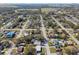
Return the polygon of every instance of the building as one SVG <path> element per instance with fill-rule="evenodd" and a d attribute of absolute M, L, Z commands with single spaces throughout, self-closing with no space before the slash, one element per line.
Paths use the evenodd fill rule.
<path fill-rule="evenodd" d="M 19 46 L 21 47 L 18 47 L 17 52 L 18 50 L 18 54 L 19 53 L 24 51 L 24 47 L 23 46 Z"/>
<path fill-rule="evenodd" d="M 36 50 L 37 54 L 41 52 L 41 46 L 36 46 Z"/>
<path fill-rule="evenodd" d="M 9 32 L 5 35 L 9 38 L 13 38 L 15 36 L 15 32 Z"/>

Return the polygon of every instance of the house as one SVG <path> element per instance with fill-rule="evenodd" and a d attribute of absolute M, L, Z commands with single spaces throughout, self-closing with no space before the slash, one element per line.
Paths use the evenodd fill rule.
<path fill-rule="evenodd" d="M 53 39 L 54 45 L 59 45 L 59 42 L 56 38 L 54 41 Z"/>
<path fill-rule="evenodd" d="M 18 54 L 19 53 L 24 51 L 24 47 L 23 46 L 19 46 L 21 47 L 18 47 L 17 52 L 18 50 Z"/>
<path fill-rule="evenodd" d="M 67 43 L 70 47 L 71 46 L 73 45 L 72 41 L 67 41 Z"/>
<path fill-rule="evenodd" d="M 19 46 L 25 46 L 25 43 L 20 43 Z"/>
<path fill-rule="evenodd" d="M 9 22 L 6 26 L 6 28 L 10 28 L 12 26 L 12 22 Z"/>
<path fill-rule="evenodd" d="M 61 52 L 62 50 L 63 49 L 60 48 L 56 49 L 56 52 Z"/>
<path fill-rule="evenodd" d="M 15 32 L 9 32 L 5 34 L 7 35 L 6 36 L 9 38 L 13 38 L 15 36 Z"/>
<path fill-rule="evenodd" d="M 34 43 L 34 45 L 41 45 L 41 42 L 37 40 L 35 40 Z"/>
<path fill-rule="evenodd" d="M 36 46 L 36 52 L 39 53 L 41 52 L 41 46 Z"/>
<path fill-rule="evenodd" d="M 0 45 L 0 50 L 3 50 L 4 49 L 3 45 Z"/>
<path fill-rule="evenodd" d="M 3 50 L 4 48 L 3 44 L 1 42 L 0 44 L 0 50 Z"/>
<path fill-rule="evenodd" d="M 22 32 L 24 33 L 24 36 L 30 35 L 26 32 Z"/>
<path fill-rule="evenodd" d="M 62 47 L 63 46 L 65 45 L 63 41 L 59 41 L 59 43 Z"/>

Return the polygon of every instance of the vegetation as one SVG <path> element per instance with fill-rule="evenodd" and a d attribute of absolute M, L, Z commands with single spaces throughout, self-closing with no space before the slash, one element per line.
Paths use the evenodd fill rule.
<path fill-rule="evenodd" d="M 17 53 L 17 49 L 13 49 L 12 51 L 12 55 L 16 55 Z"/>
<path fill-rule="evenodd" d="M 65 52 L 69 55 L 73 55 L 77 54 L 77 49 L 76 48 L 71 46 L 67 46 L 66 48 L 65 46 Z"/>
<path fill-rule="evenodd" d="M 7 41 L 3 41 L 2 44 L 4 47 L 5 48 L 9 48 L 11 44 L 10 45 L 9 41 L 5 40 Z"/>
<path fill-rule="evenodd" d="M 75 26 L 74 25 L 74 29 L 79 29 L 79 24 Z"/>
<path fill-rule="evenodd" d="M 51 46 L 53 45 L 53 42 L 48 42 L 48 45 Z"/>
<path fill-rule="evenodd" d="M 78 41 L 79 39 L 79 32 L 77 36 L 76 37 Z"/>
<path fill-rule="evenodd" d="M 52 53 L 56 53 L 56 48 L 50 47 L 50 52 Z"/>
<path fill-rule="evenodd" d="M 45 55 L 46 51 L 45 48 L 42 48 L 42 50 L 41 55 Z"/>
<path fill-rule="evenodd" d="M 35 49 L 33 45 L 26 45 L 24 49 L 24 54 L 27 55 L 35 55 L 36 50 Z"/>

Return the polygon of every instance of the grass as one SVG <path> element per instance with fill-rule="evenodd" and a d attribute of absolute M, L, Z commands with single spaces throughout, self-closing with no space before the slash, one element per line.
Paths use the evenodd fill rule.
<path fill-rule="evenodd" d="M 56 53 L 56 49 L 52 47 L 50 49 L 51 54 L 52 53 Z"/>
<path fill-rule="evenodd" d="M 76 48 L 73 46 L 68 46 L 64 48 L 64 50 L 66 54 L 71 55 L 72 53 L 72 51 L 76 51 L 72 49 Z"/>
<path fill-rule="evenodd" d="M 0 24 L 0 28 L 4 25 Z"/>
<path fill-rule="evenodd" d="M 5 52 L 9 49 L 7 48 L 3 49 L 3 51 Z M 5 53 L 4 52 L 4 54 L 5 54 Z"/>
<path fill-rule="evenodd" d="M 50 46 L 53 45 L 53 42 L 48 42 L 49 47 Z"/>
<path fill-rule="evenodd" d="M 14 48 L 12 51 L 14 55 L 15 54 L 17 53 L 17 49 Z"/>
<path fill-rule="evenodd" d="M 33 50 L 32 53 L 35 54 L 35 49 L 34 45 L 31 45 L 27 44 L 24 48 L 24 55 L 28 55 L 28 53 L 32 50 Z"/>
<path fill-rule="evenodd" d="M 45 48 L 42 48 L 42 50 L 41 55 L 45 55 L 45 51 L 46 52 Z"/>
<path fill-rule="evenodd" d="M 79 48 L 79 45 L 74 45 L 78 48 Z"/>
<path fill-rule="evenodd" d="M 4 34 L 0 33 L 0 37 L 4 36 L 2 35 Z"/>

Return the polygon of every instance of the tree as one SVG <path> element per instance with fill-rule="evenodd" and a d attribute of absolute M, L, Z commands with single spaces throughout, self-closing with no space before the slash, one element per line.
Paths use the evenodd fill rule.
<path fill-rule="evenodd" d="M 17 43 L 24 43 L 25 42 L 24 37 L 20 37 L 22 38 L 17 39 Z"/>
<path fill-rule="evenodd" d="M 70 55 L 74 55 L 77 54 L 77 50 L 78 51 L 75 47 L 71 46 L 72 47 L 67 47 L 65 48 L 65 52 Z"/>
<path fill-rule="evenodd" d="M 9 48 L 10 46 L 10 45 L 9 41 L 6 41 L 2 42 L 2 43 L 4 47 L 5 48 Z"/>
<path fill-rule="evenodd" d="M 25 37 L 20 37 L 22 38 L 17 39 L 16 43 L 15 41 L 16 46 L 19 46 L 19 44 L 24 43 L 26 43 L 25 39 L 23 38 Z"/>
<path fill-rule="evenodd" d="M 65 52 L 69 55 L 71 55 L 71 50 L 67 48 L 66 47 Z"/>
<path fill-rule="evenodd" d="M 35 55 L 36 50 L 35 49 L 33 45 L 26 45 L 24 50 L 24 54 L 27 55 Z"/>
<path fill-rule="evenodd" d="M 41 35 L 37 35 L 36 38 L 37 40 L 42 42 L 43 40 L 44 42 L 44 37 Z"/>
<path fill-rule="evenodd" d="M 74 29 L 79 29 L 79 24 L 75 26 L 74 25 Z"/>
<path fill-rule="evenodd" d="M 29 35 L 25 37 L 24 38 L 27 44 L 28 43 L 29 45 L 29 42 L 30 44 L 33 37 L 32 35 Z"/>

